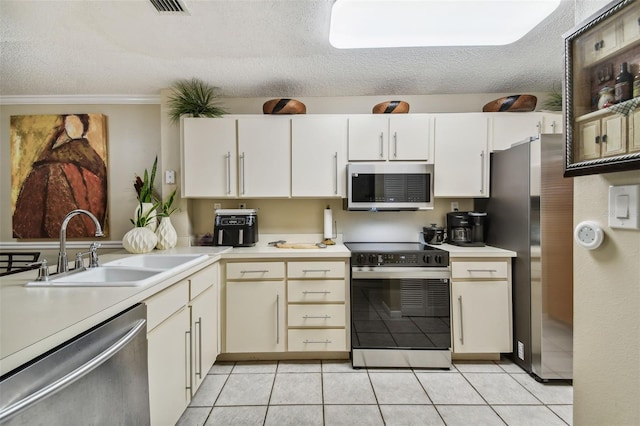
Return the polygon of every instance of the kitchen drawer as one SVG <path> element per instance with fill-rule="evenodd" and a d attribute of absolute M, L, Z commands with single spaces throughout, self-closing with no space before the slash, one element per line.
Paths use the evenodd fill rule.
<path fill-rule="evenodd" d="M 288 351 L 293 352 L 309 351 L 313 352 L 318 351 L 348 351 L 346 343 L 346 333 L 345 329 L 290 329 L 288 332 Z"/>
<path fill-rule="evenodd" d="M 452 277 L 454 279 L 462 278 L 467 279 L 473 278 L 480 279 L 507 278 L 508 274 L 508 261 L 503 261 L 459 261 L 451 261 Z"/>
<path fill-rule="evenodd" d="M 232 280 L 249 280 L 272 279 L 284 278 L 285 272 L 284 262 L 244 262 L 240 263 L 227 263 L 226 268 L 226 278 Z"/>
<path fill-rule="evenodd" d="M 288 277 L 291 278 L 345 278 L 345 262 L 341 261 L 324 261 L 322 262 L 288 262 Z"/>
<path fill-rule="evenodd" d="M 189 291 L 189 286 L 186 280 L 178 283 L 145 300 L 147 307 L 147 331 L 151 330 L 180 309 L 184 307 L 188 303 Z"/>
<path fill-rule="evenodd" d="M 204 291 L 215 283 L 218 279 L 217 275 L 218 273 L 218 268 L 217 264 L 216 264 L 198 272 L 189 277 L 190 283 L 190 300 L 192 300 Z"/>
<path fill-rule="evenodd" d="M 346 284 L 344 280 L 288 280 L 288 302 L 344 302 L 345 298 Z"/>
<path fill-rule="evenodd" d="M 346 314 L 344 304 L 327 304 L 315 305 L 311 304 L 299 305 L 288 304 L 288 327 L 344 327 Z"/>

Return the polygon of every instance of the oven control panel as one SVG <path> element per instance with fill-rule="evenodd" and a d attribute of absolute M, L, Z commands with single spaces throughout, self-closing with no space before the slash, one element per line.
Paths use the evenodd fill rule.
<path fill-rule="evenodd" d="M 429 251 L 402 253 L 352 253 L 352 266 L 400 266 L 439 267 L 445 267 L 449 266 L 449 259 L 448 252 L 441 250 L 430 252 Z"/>

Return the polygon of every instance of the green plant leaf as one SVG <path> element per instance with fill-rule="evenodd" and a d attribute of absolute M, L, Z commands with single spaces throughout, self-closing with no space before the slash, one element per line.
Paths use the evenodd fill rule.
<path fill-rule="evenodd" d="M 218 105 L 216 92 L 218 88 L 210 85 L 196 78 L 189 80 L 180 80 L 175 82 L 172 87 L 174 94 L 168 99 L 169 111 L 169 116 L 172 122 L 177 123 L 182 115 L 190 114 L 196 117 L 219 117 L 226 114 L 226 110 Z"/>

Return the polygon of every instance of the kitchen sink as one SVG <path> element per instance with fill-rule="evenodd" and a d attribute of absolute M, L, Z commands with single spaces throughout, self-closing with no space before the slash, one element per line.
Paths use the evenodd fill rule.
<path fill-rule="evenodd" d="M 135 255 L 108 262 L 101 266 L 51 276 L 48 281 L 36 281 L 28 282 L 25 286 L 40 287 L 140 287 L 156 283 L 174 274 L 185 270 L 207 258 L 207 255 Z"/>
<path fill-rule="evenodd" d="M 114 266 L 133 267 L 157 269 L 165 270 L 174 268 L 179 266 L 183 267 L 198 263 L 206 257 L 206 255 L 196 255 L 192 254 L 176 255 L 164 255 L 143 254 L 139 255 L 134 255 L 105 263 L 104 266 Z"/>

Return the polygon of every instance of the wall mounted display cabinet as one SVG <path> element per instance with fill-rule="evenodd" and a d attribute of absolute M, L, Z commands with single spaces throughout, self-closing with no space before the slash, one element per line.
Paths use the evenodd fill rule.
<path fill-rule="evenodd" d="M 571 176 L 640 169 L 640 133 L 636 128 L 638 124 L 638 106 L 640 102 L 640 0 L 615 0 L 565 35 L 565 74 L 564 97 L 565 129 L 565 176 Z"/>

